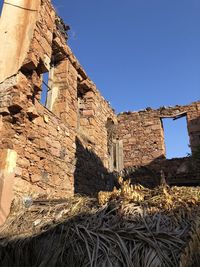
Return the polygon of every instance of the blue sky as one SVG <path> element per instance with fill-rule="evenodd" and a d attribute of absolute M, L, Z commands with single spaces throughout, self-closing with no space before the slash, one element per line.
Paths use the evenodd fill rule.
<path fill-rule="evenodd" d="M 95 83 L 107 100 L 109 100 L 117 112 L 139 110 L 149 106 L 155 108 L 166 105 L 186 104 L 199 99 L 200 83 L 200 0 L 103 0 L 99 1 L 95 0 L 52 0 L 58 13 L 71 28 L 69 43 L 72 49 L 90 77 Z M 166 120 L 165 124 L 168 157 L 184 155 L 188 152 L 188 142 L 185 120 L 175 121 Z M 175 144 L 177 148 L 175 154 Z M 172 146 L 168 147 L 171 142 Z"/>

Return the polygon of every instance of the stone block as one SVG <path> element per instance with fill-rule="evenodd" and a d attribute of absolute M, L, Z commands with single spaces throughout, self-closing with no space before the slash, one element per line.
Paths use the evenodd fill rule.
<path fill-rule="evenodd" d="M 17 154 L 14 150 L 6 149 L 4 150 L 0 150 L 0 225 L 2 225 L 5 221 L 10 212 L 10 209 L 13 198 L 14 197 L 13 190 L 14 179 L 16 167 L 17 158 Z"/>
<path fill-rule="evenodd" d="M 41 180 L 41 176 L 38 174 L 31 174 L 31 181 L 32 183 L 36 183 L 40 181 Z"/>
<path fill-rule="evenodd" d="M 27 113 L 28 117 L 32 120 L 38 117 L 39 117 L 39 115 L 35 107 L 33 106 L 32 106 L 27 109 Z"/>
<path fill-rule="evenodd" d="M 24 158 L 18 158 L 17 164 L 21 167 L 24 168 L 28 168 L 30 165 L 30 161 L 27 159 L 23 157 Z"/>
<path fill-rule="evenodd" d="M 45 54 L 43 57 L 43 59 L 42 57 L 40 61 L 39 68 L 40 72 L 43 73 L 49 72 L 50 68 L 50 64 L 51 60 L 50 57 Z"/>
<path fill-rule="evenodd" d="M 51 147 L 50 150 L 51 155 L 59 158 L 60 156 L 60 150 L 54 147 Z"/>
<path fill-rule="evenodd" d="M 22 69 L 26 70 L 30 70 L 28 71 L 36 69 L 39 62 L 38 60 L 33 52 L 32 52 L 28 54 L 28 56 L 25 60 L 23 64 Z"/>
<path fill-rule="evenodd" d="M 82 111 L 82 115 L 85 117 L 91 117 L 95 115 L 95 114 L 94 110 L 90 109 L 92 110 L 84 110 Z"/>

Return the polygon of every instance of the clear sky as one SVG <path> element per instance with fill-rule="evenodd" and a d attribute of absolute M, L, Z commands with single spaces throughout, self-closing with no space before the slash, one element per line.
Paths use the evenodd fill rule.
<path fill-rule="evenodd" d="M 149 106 L 155 108 L 162 106 L 181 104 L 186 104 L 199 99 L 200 85 L 200 0 L 100 0 L 52 0 L 58 13 L 71 28 L 69 43 L 72 49 L 90 77 L 96 84 L 106 99 L 110 101 L 117 112 L 139 110 Z M 166 120 L 164 124 L 166 131 L 168 157 L 184 155 L 188 152 L 188 142 L 185 120 L 175 121 Z"/>

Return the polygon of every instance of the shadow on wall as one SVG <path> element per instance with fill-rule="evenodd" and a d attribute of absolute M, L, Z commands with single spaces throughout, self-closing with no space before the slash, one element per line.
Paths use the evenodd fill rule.
<path fill-rule="evenodd" d="M 161 180 L 161 171 L 163 171 L 166 182 L 170 185 L 185 186 L 200 186 L 200 158 L 196 159 L 194 155 L 182 158 L 165 159 L 164 155 L 157 158 L 147 165 L 129 167 L 122 172 L 122 176 L 126 179 L 130 178 L 135 183 L 139 183 L 144 186 L 152 188 L 160 184 Z M 100 191 L 111 191 L 114 186 L 118 186 L 117 179 L 117 175 L 115 173 L 111 173 L 106 169 L 101 160 L 92 150 L 85 147 L 80 139 L 76 137 L 76 159 L 77 159 L 74 177 L 75 181 L 75 193 L 83 194 L 92 196 L 96 195 Z M 188 123 L 188 129 L 190 133 L 191 142 L 193 151 L 200 145 L 200 118 L 192 120 Z"/>
<path fill-rule="evenodd" d="M 167 184 L 175 186 L 200 186 L 200 160 L 196 159 L 190 155 L 189 157 L 169 159 L 163 159 L 163 157 L 159 157 L 157 158 L 149 164 L 142 166 L 135 166 L 127 168 L 123 170 L 122 175 L 125 179 L 131 179 L 132 183 L 139 183 L 145 187 L 154 188 L 162 183 L 163 176 L 162 171 L 164 174 L 164 178 Z"/>
<path fill-rule="evenodd" d="M 188 130 L 190 139 L 191 149 L 193 151 L 192 155 L 188 155 L 188 157 L 167 159 L 163 156 L 158 157 L 148 164 L 143 166 L 137 166 L 129 167 L 123 170 L 122 174 L 125 179 L 130 178 L 133 183 L 139 183 L 144 186 L 152 188 L 160 184 L 161 180 L 161 171 L 163 171 L 166 182 L 170 185 L 185 186 L 200 186 L 200 117 L 198 116 L 197 118 L 193 119 L 188 118 Z"/>
<path fill-rule="evenodd" d="M 91 196 L 95 196 L 100 191 L 111 191 L 116 183 L 116 179 L 114 174 L 109 172 L 107 168 L 106 168 L 101 160 L 91 149 L 85 148 L 80 139 L 77 136 L 76 141 L 76 166 L 74 176 L 74 181 L 75 193 L 83 194 Z"/>

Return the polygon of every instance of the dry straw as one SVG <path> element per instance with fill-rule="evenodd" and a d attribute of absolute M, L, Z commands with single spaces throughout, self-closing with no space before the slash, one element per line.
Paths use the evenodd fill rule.
<path fill-rule="evenodd" d="M 0 246 L 0 266 L 16 267 L 31 266 L 66 266 L 73 267 L 77 266 L 119 267 L 123 266 L 134 267 L 197 267 L 200 261 L 200 204 L 200 195 L 199 188 L 173 187 L 163 186 L 151 190 L 138 185 L 132 186 L 129 181 L 120 181 L 121 186 L 119 190 L 115 189 L 109 193 L 100 191 L 98 200 L 79 196 L 63 201 L 52 202 L 42 201 L 33 202 L 32 206 L 17 212 L 13 211 L 6 223 L 0 230 L 1 235 Z"/>

